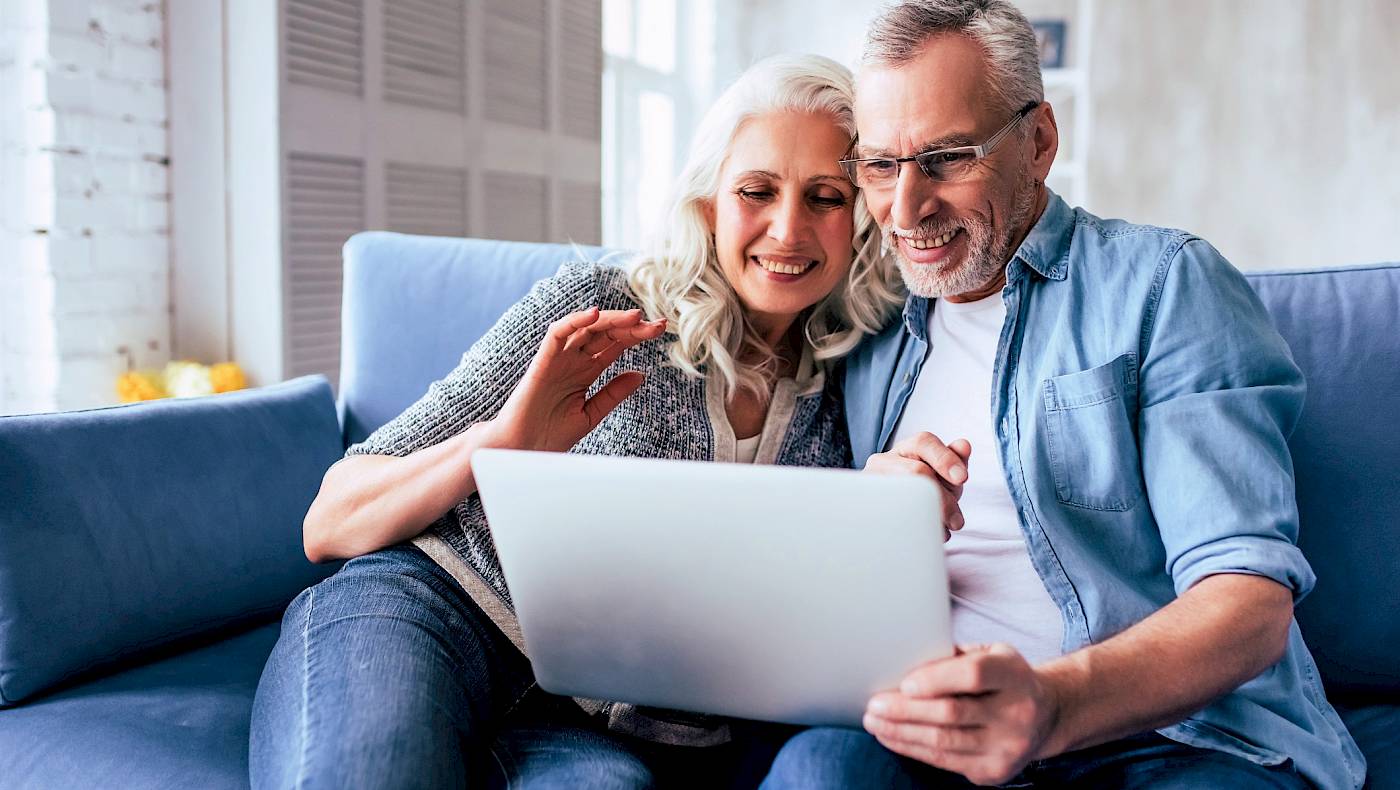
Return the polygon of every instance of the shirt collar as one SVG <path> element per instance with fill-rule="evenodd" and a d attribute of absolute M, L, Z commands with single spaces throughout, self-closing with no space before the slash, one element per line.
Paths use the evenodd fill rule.
<path fill-rule="evenodd" d="M 1013 261 L 1017 259 L 1043 277 L 1054 280 L 1063 280 L 1067 276 L 1070 242 L 1075 223 L 1075 215 L 1063 199 L 1046 187 L 1048 199 L 1045 209 L 1013 256 Z M 922 340 L 926 340 L 928 313 L 931 300 L 910 294 L 903 311 L 905 330 Z"/>
<path fill-rule="evenodd" d="M 928 298 L 917 296 L 911 293 L 907 298 L 903 313 L 903 322 L 907 332 L 922 340 L 927 340 L 927 319 L 930 302 Z"/>
<path fill-rule="evenodd" d="M 1048 199 L 1045 209 L 1013 256 L 1043 277 L 1053 280 L 1063 280 L 1067 275 L 1069 259 L 1070 240 L 1075 224 L 1075 215 L 1063 199 L 1046 187 Z"/>

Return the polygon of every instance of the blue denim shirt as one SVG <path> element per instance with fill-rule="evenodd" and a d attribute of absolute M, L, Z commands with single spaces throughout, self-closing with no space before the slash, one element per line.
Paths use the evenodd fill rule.
<path fill-rule="evenodd" d="M 989 406 L 997 438 L 997 452 L 1033 564 L 1062 615 L 1065 653 L 1105 640 L 1149 616 L 1209 574 L 1240 573 L 1265 576 L 1292 590 L 1295 602 L 1310 591 L 1316 577 L 1296 545 L 1298 526 L 1292 462 L 1286 443 L 1302 408 L 1305 382 L 1248 282 L 1209 243 L 1184 232 L 1099 219 L 1052 195 L 1044 212 L 1008 265 L 1002 294 L 1007 317 L 999 340 Z M 1186 744 L 1228 752 L 1267 766 L 1292 760 L 1302 775 L 1321 788 L 1355 788 L 1364 782 L 1365 760 L 1324 695 L 1318 672 L 1294 621 L 1284 659 L 1250 682 L 1160 734 Z M 845 385 L 847 420 L 857 469 L 888 443 L 929 352 L 927 299 L 910 297 L 901 321 L 869 340 L 847 359 Z"/>

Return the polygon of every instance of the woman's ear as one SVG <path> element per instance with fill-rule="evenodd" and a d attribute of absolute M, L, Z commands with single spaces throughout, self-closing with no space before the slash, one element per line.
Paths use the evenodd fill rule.
<path fill-rule="evenodd" d="M 700 211 L 711 237 L 714 237 L 716 226 L 715 207 L 713 198 L 704 198 L 699 201 Z"/>

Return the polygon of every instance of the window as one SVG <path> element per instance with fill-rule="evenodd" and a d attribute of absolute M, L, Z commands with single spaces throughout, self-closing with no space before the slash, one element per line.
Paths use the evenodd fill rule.
<path fill-rule="evenodd" d="M 715 12 L 713 0 L 679 3 L 675 0 L 605 0 L 603 12 L 604 41 L 603 202 L 603 241 L 606 246 L 639 250 L 667 199 L 672 182 L 682 166 L 691 131 L 710 100 L 711 73 L 707 61 L 713 51 Z"/>

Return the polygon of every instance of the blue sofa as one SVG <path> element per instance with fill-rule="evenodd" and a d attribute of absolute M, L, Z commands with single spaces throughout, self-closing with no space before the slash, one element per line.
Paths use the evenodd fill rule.
<path fill-rule="evenodd" d="M 300 523 L 326 469 L 352 443 L 398 413 L 447 370 L 503 309 L 569 257 L 601 254 L 596 248 L 418 237 L 375 232 L 357 235 L 346 246 L 343 359 L 338 403 L 325 379 L 313 377 L 242 393 L 70 413 L 0 418 L 0 788 L 117 787 L 246 788 L 248 720 L 254 688 L 278 630 L 277 615 L 295 593 L 335 569 L 308 564 L 301 552 Z M 1400 467 L 1400 263 L 1365 267 L 1250 275 L 1309 379 L 1304 418 L 1292 440 L 1302 518 L 1302 545 L 1320 578 L 1297 614 L 1330 693 L 1369 759 L 1373 788 L 1400 788 Z"/>

